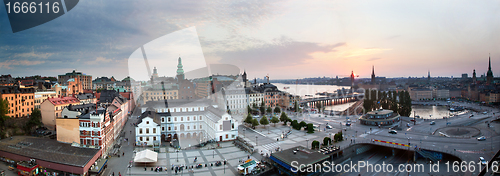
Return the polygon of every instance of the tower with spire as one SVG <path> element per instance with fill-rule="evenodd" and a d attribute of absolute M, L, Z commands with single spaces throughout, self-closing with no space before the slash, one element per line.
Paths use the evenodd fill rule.
<path fill-rule="evenodd" d="M 430 70 L 428 70 L 428 75 L 427 80 L 429 84 L 430 82 L 430 78 L 431 80 L 430 74 Z"/>
<path fill-rule="evenodd" d="M 472 83 L 475 84 L 476 84 L 477 81 L 475 69 L 473 71 Z"/>
<path fill-rule="evenodd" d="M 177 71 L 177 75 L 176 76 L 178 81 L 181 81 L 185 79 L 184 76 L 184 72 L 182 63 L 181 58 L 180 56 L 178 59 Z"/>
<path fill-rule="evenodd" d="M 489 56 L 489 64 L 486 78 L 487 82 L 487 84 L 491 84 L 491 83 L 493 79 L 493 74 L 491 68 L 491 56 Z"/>
<path fill-rule="evenodd" d="M 248 82 L 247 77 L 246 70 L 244 70 L 244 73 L 242 75 L 242 79 L 245 89 L 247 85 L 247 80 Z"/>
<path fill-rule="evenodd" d="M 375 78 L 376 80 L 374 70 L 374 66 L 372 66 L 372 70 L 371 81 L 372 84 L 375 84 Z"/>
<path fill-rule="evenodd" d="M 152 76 L 153 78 L 157 78 L 158 76 L 157 69 L 158 68 L 154 67 Z"/>

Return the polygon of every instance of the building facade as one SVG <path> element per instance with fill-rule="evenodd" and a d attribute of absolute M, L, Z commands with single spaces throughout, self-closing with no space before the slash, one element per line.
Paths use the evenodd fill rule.
<path fill-rule="evenodd" d="M 91 75 L 87 75 L 80 72 L 76 72 L 76 70 L 73 70 L 73 72 L 67 73 L 63 75 L 58 75 L 58 83 L 61 85 L 65 84 L 69 79 L 74 79 L 82 85 L 82 89 L 92 89 L 92 77 Z"/>
<path fill-rule="evenodd" d="M 41 113 L 42 117 L 42 122 L 47 129 L 55 130 L 56 128 L 56 118 L 61 117 L 62 117 L 62 113 L 63 109 L 70 105 L 79 105 L 80 101 L 76 98 L 72 97 L 63 97 L 61 98 L 47 98 L 40 106 Z"/>
<path fill-rule="evenodd" d="M 25 117 L 31 114 L 34 109 L 35 92 L 35 88 L 24 88 L 18 85 L 14 85 L 16 86 L 0 86 L 0 98 L 8 101 L 8 110 L 6 116 L 8 116 L 12 118 Z"/>

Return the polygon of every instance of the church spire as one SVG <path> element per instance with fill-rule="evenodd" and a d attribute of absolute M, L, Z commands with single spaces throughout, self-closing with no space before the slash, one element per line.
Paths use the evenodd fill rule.
<path fill-rule="evenodd" d="M 184 72 L 182 62 L 181 57 L 178 58 L 177 72 L 177 76 L 178 80 L 183 80 L 184 78 Z"/>
<path fill-rule="evenodd" d="M 489 64 L 487 74 L 486 80 L 487 78 L 487 84 L 491 84 L 493 78 L 493 74 L 491 68 L 491 56 L 489 56 Z"/>
<path fill-rule="evenodd" d="M 375 84 L 375 78 L 374 67 L 372 64 L 372 71 L 371 80 L 372 84 Z"/>

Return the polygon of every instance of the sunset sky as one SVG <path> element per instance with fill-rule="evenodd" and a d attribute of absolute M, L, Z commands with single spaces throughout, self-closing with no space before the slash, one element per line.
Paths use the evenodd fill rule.
<path fill-rule="evenodd" d="M 500 1 L 493 0 L 479 1 L 402 1 L 398 0 L 390 1 L 379 0 L 375 1 L 303 1 L 297 0 L 269 1 L 265 0 L 249 1 L 164 1 L 93 0 L 80 2 L 77 6 L 66 14 L 45 24 L 13 34 L 5 8 L 0 8 L 0 74 L 10 74 L 14 76 L 27 76 L 31 75 L 54 76 L 75 70 L 97 77 L 112 76 L 120 80 L 129 75 L 129 57 L 142 46 L 158 38 L 187 29 L 197 31 L 191 37 L 198 38 L 201 49 L 192 49 L 203 54 L 196 59 L 189 58 L 191 50 L 172 49 L 174 43 L 156 48 L 164 52 L 169 64 L 160 65 L 159 75 L 174 76 L 178 56 L 183 57 L 186 72 L 211 64 L 231 64 L 238 67 L 241 71 L 246 70 L 250 78 L 268 75 L 273 79 L 347 76 L 352 70 L 361 77 L 369 78 L 374 64 L 376 76 L 394 77 L 426 76 L 429 69 L 432 76 L 451 76 L 458 77 L 463 73 L 471 74 L 474 68 L 479 76 L 487 71 L 489 53 L 491 57 L 494 77 L 500 76 Z"/>

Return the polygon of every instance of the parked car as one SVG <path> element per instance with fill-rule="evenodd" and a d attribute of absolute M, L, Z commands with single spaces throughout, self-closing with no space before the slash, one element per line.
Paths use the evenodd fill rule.
<path fill-rule="evenodd" d="M 486 165 L 487 163 L 487 162 L 483 157 L 479 157 L 479 161 L 481 164 L 482 165 Z"/>
<path fill-rule="evenodd" d="M 478 141 L 483 141 L 487 139 L 483 136 L 477 138 Z"/>
<path fill-rule="evenodd" d="M 397 131 L 395 130 L 390 130 L 389 133 L 393 134 L 397 134 Z"/>
<path fill-rule="evenodd" d="M 351 126 L 351 123 L 347 123 L 344 125 L 348 126 Z"/>
<path fill-rule="evenodd" d="M 333 128 L 329 125 L 326 125 L 327 130 L 328 129 L 332 129 Z"/>
<path fill-rule="evenodd" d="M 431 125 L 435 125 L 435 121 L 431 121 L 430 124 Z"/>

